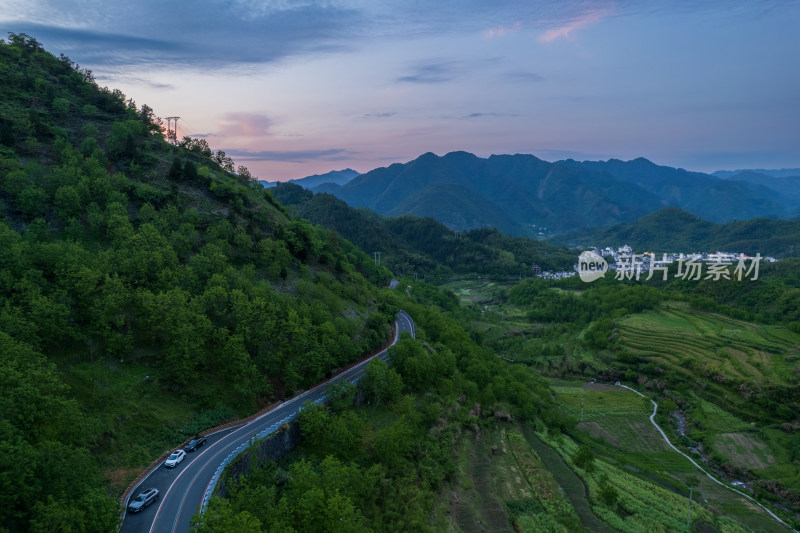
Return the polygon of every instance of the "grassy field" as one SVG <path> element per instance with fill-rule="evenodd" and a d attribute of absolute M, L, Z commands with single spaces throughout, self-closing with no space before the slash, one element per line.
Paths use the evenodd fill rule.
<path fill-rule="evenodd" d="M 479 304 L 488 305 L 497 302 L 498 298 L 514 283 L 504 283 L 492 281 L 485 279 L 460 279 L 451 281 L 442 285 L 441 288 L 449 290 L 458 296 L 463 305 L 470 305 Z"/>
<path fill-rule="evenodd" d="M 574 383 L 562 384 L 554 381 L 551 386 L 558 402 L 562 405 L 569 414 L 580 421 L 588 421 L 611 415 L 649 415 L 652 411 L 652 405 L 650 401 L 613 385 L 590 383 L 586 383 L 577 388 Z"/>

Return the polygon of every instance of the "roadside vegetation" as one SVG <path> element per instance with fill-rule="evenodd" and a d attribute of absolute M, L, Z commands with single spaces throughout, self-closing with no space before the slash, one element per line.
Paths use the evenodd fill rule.
<path fill-rule="evenodd" d="M 391 367 L 377 360 L 370 363 L 360 385 L 364 402 L 354 408 L 351 398 L 357 394 L 342 394 L 328 406 L 307 406 L 298 419 L 305 440 L 291 455 L 281 462 L 264 464 L 252 474 L 231 482 L 234 487 L 227 499 L 213 498 L 205 515 L 196 518 L 198 532 L 227 532 L 237 524 L 248 524 L 248 531 L 434 531 L 446 527 L 447 517 L 430 518 L 440 493 L 454 482 L 459 463 L 453 452 L 467 442 L 516 420 L 564 429 L 567 422 L 557 411 L 545 382 L 523 365 L 510 366 L 473 341 L 461 325 L 462 312 L 457 302 L 435 287 L 422 282 L 403 279 L 400 286 L 410 287 L 408 297 L 403 291 L 387 292 L 386 298 L 415 318 L 416 340 L 404 334 L 398 344 L 390 349 Z M 508 520 L 504 504 L 496 504 L 497 520 Z M 574 516 L 565 511 L 565 524 L 574 523 Z"/>

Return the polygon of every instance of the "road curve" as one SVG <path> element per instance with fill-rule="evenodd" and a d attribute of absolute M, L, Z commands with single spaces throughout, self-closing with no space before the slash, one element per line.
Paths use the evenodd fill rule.
<path fill-rule="evenodd" d="M 215 475 L 220 466 L 228 457 L 247 446 L 251 439 L 274 426 L 295 418 L 305 401 L 318 402 L 324 399 L 327 388 L 330 384 L 346 381 L 355 382 L 362 376 L 368 361 L 375 357 L 388 361 L 388 348 L 375 355 L 345 370 L 313 388 L 290 399 L 250 422 L 209 435 L 207 443 L 197 451 L 188 453 L 185 460 L 175 468 L 168 469 L 162 465 L 154 469 L 131 493 L 130 498 L 135 497 L 143 488 L 156 487 L 160 492 L 159 500 L 137 514 L 124 513 L 121 533 L 181 533 L 190 531 L 191 519 L 202 503 L 207 490 L 213 489 L 212 483 L 216 482 Z M 399 311 L 396 318 L 395 336 L 392 346 L 398 341 L 401 332 L 407 332 L 414 336 L 414 322 L 405 311 Z"/>

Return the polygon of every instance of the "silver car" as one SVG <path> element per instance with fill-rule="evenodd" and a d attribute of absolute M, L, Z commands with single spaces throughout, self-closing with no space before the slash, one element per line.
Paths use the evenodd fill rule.
<path fill-rule="evenodd" d="M 159 493 L 158 489 L 152 488 L 148 488 L 143 491 L 133 500 L 129 503 L 128 510 L 133 513 L 139 512 L 158 499 Z"/>

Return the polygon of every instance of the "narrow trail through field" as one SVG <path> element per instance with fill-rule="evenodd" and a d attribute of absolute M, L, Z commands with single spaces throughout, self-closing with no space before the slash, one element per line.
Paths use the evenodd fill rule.
<path fill-rule="evenodd" d="M 527 426 L 521 425 L 521 429 L 527 441 L 539 456 L 542 462 L 551 473 L 572 504 L 584 527 L 589 531 L 603 533 L 607 532 L 611 533 L 615 530 L 610 528 L 594 514 L 589 503 L 587 489 L 580 477 L 571 470 L 558 453 L 543 442 Z"/>
<path fill-rule="evenodd" d="M 654 407 L 653 412 L 650 416 L 650 421 L 660 433 L 667 444 L 675 451 L 687 459 L 697 468 L 707 476 L 711 480 L 721 486 L 742 496 L 758 506 L 771 516 L 775 520 L 795 533 L 799 533 L 776 515 L 770 510 L 750 496 L 724 483 L 716 478 L 694 461 L 691 457 L 684 453 L 672 444 L 665 433 L 655 421 L 655 417 L 658 407 L 655 401 L 650 400 Z M 647 398 L 643 394 L 628 386 L 617 384 L 617 386 L 627 389 L 635 393 L 644 398 Z"/>

